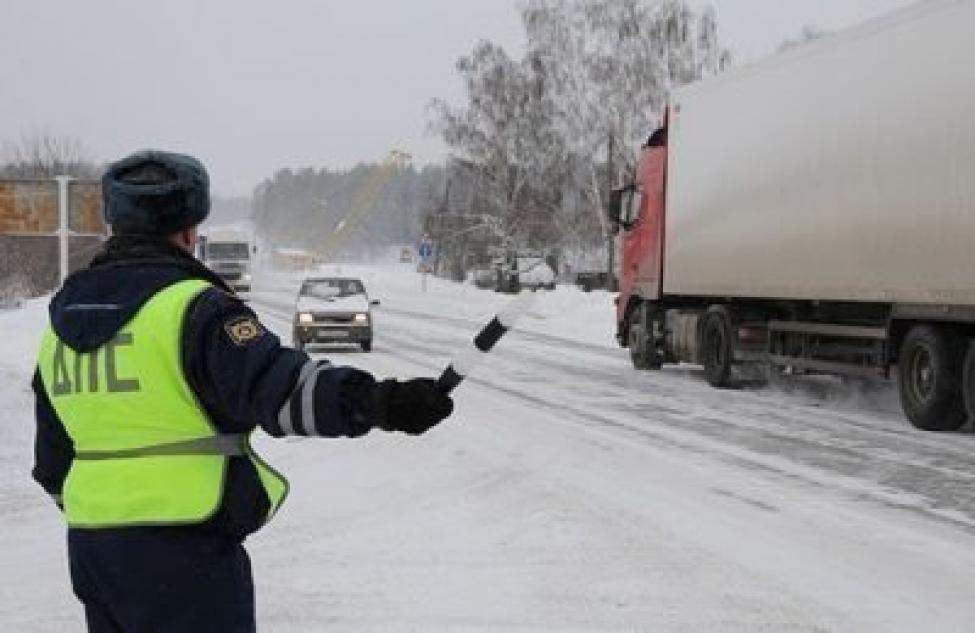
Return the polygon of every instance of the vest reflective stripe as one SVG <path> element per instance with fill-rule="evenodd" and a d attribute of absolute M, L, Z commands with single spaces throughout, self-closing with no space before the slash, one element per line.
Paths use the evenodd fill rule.
<path fill-rule="evenodd" d="M 267 519 L 273 515 L 287 494 L 287 482 L 254 454 L 245 435 L 219 435 L 209 420 L 183 375 L 181 349 L 183 319 L 191 302 L 209 284 L 192 279 L 169 286 L 152 297 L 111 341 L 90 353 L 78 354 L 62 343 L 49 327 L 43 339 L 38 363 L 45 390 L 75 447 L 75 457 L 62 489 L 63 505 L 69 525 L 76 527 L 109 527 L 131 525 L 169 525 L 199 523 L 208 519 L 220 508 L 229 455 L 247 455 L 255 466 L 272 506 Z"/>
<path fill-rule="evenodd" d="M 81 451 L 75 453 L 75 460 L 118 459 L 155 456 L 198 455 L 223 455 L 227 456 L 242 455 L 246 453 L 243 440 L 246 436 L 239 434 L 226 434 L 211 437 L 123 450 L 95 451 Z"/>

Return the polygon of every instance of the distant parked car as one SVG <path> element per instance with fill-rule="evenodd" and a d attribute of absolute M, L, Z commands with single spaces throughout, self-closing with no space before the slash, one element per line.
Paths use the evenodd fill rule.
<path fill-rule="evenodd" d="M 517 257 L 517 272 L 519 285 L 523 288 L 536 289 L 546 288 L 544 289 L 554 290 L 556 285 L 555 281 L 556 277 L 555 273 L 545 260 L 539 257 Z"/>
<path fill-rule="evenodd" d="M 379 305 L 379 300 L 370 300 L 361 279 L 346 277 L 316 277 L 303 280 L 296 302 L 293 330 L 293 344 L 298 350 L 313 345 L 338 344 L 358 344 L 364 352 L 372 351 L 373 323 L 371 307 Z"/>

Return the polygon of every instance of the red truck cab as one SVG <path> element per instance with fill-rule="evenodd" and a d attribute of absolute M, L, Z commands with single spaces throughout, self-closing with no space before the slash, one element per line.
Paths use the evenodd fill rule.
<path fill-rule="evenodd" d="M 631 336 L 640 336 L 639 332 L 631 332 L 630 323 L 642 304 L 660 299 L 662 293 L 664 234 L 666 213 L 667 128 L 663 127 L 655 131 L 641 151 L 634 184 L 613 193 L 620 198 L 611 204 L 611 209 L 619 209 L 619 217 L 612 218 L 621 228 L 619 240 L 620 264 L 619 274 L 620 292 L 617 302 L 617 339 L 626 346 Z"/>

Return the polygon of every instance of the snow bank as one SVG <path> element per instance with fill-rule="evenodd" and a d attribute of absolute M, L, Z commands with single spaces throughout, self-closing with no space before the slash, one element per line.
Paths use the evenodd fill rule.
<path fill-rule="evenodd" d="M 33 458 L 33 397 L 30 385 L 38 343 L 46 321 L 47 298 L 29 300 L 16 310 L 0 310 L 0 331 L 3 343 L 0 347 L 0 417 L 4 430 L 4 439 L 0 444 L 0 477 L 4 483 L 0 493 L 0 629 L 7 631 L 60 631 L 81 629 L 80 611 L 73 598 L 68 582 L 68 572 L 64 554 L 64 529 L 59 511 L 30 477 Z"/>

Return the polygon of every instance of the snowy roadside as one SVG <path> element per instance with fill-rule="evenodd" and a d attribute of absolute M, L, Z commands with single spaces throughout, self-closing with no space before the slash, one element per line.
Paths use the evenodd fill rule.
<path fill-rule="evenodd" d="M 0 310 L 0 330 L 3 334 L 3 348 L 0 352 L 0 418 L 5 428 L 5 441 L 0 443 L 0 475 L 5 483 L 0 495 L 0 628 L 6 631 L 63 631 L 81 629 L 80 612 L 71 593 L 65 554 L 64 529 L 60 512 L 29 476 L 33 461 L 33 397 L 30 386 L 37 348 L 46 319 L 47 298 L 28 301 L 20 309 Z"/>

